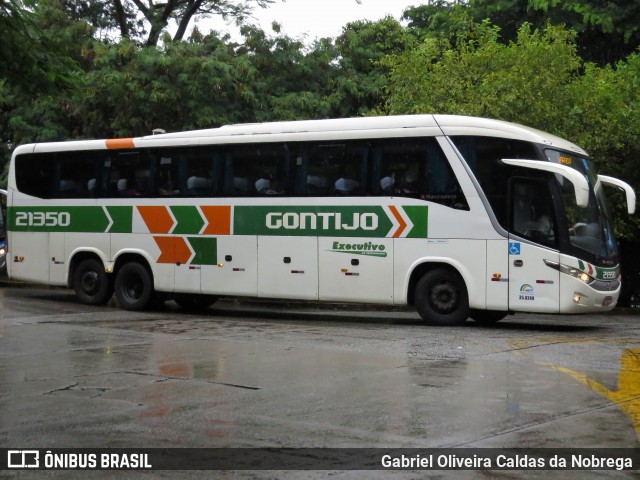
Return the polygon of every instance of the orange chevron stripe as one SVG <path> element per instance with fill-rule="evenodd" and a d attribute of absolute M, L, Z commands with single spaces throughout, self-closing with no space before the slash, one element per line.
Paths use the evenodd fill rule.
<path fill-rule="evenodd" d="M 169 264 L 170 263 L 175 263 L 174 258 L 174 237 L 153 237 L 156 243 L 160 249 L 161 253 L 156 262 Z"/>
<path fill-rule="evenodd" d="M 186 241 L 183 237 L 163 236 L 153 236 L 154 240 L 161 251 L 161 253 L 156 262 L 167 264 L 174 263 L 187 264 L 191 258 L 193 254 Z"/>
<path fill-rule="evenodd" d="M 186 241 L 184 237 L 174 237 L 175 241 L 174 246 L 174 258 L 176 263 L 184 264 L 188 263 L 193 254 Z"/>
<path fill-rule="evenodd" d="M 389 208 L 392 213 L 396 219 L 400 224 L 400 225 L 397 231 L 393 234 L 393 238 L 399 238 L 400 236 L 407 227 L 408 226 L 407 224 L 402 217 L 395 206 L 389 206 Z"/>
<path fill-rule="evenodd" d="M 150 233 L 157 234 L 166 234 L 170 232 L 175 223 L 173 219 L 166 208 L 162 206 L 137 206 L 138 210 L 142 217 Z"/>
<path fill-rule="evenodd" d="M 202 233 L 212 235 L 229 235 L 231 232 L 231 206 L 201 206 L 200 208 L 208 223 L 205 229 Z"/>

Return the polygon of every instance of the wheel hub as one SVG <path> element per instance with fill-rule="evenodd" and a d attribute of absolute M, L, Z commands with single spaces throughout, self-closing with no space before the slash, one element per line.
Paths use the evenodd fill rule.
<path fill-rule="evenodd" d="M 89 271 L 84 273 L 82 277 L 81 283 L 81 287 L 83 291 L 90 295 L 96 294 L 99 289 L 99 277 L 97 272 Z"/>
<path fill-rule="evenodd" d="M 458 301 L 458 295 L 453 285 L 446 283 L 442 283 L 434 286 L 431 292 L 431 303 L 434 309 L 435 309 L 441 313 L 448 313 L 454 310 Z"/>

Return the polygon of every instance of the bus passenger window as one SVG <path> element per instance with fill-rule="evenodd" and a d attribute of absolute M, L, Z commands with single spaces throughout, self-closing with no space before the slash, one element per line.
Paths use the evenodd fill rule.
<path fill-rule="evenodd" d="M 468 204 L 450 167 L 447 160 L 435 140 L 431 138 L 406 138 L 375 142 L 373 150 L 372 177 L 371 192 L 376 195 L 417 198 L 441 204 L 450 207 L 460 209 L 468 209 Z"/>
<path fill-rule="evenodd" d="M 49 153 L 18 156 L 16 160 L 16 178 L 18 189 L 24 193 L 42 198 L 95 198 L 99 193 L 100 170 L 103 159 L 103 153 L 92 151 L 76 152 L 69 152 Z"/>
<path fill-rule="evenodd" d="M 163 156 L 161 155 L 159 159 L 159 165 L 157 168 L 157 191 L 159 196 L 172 196 L 179 193 L 179 191 L 176 180 L 176 175 L 174 170 L 173 157 L 169 156 Z"/>
<path fill-rule="evenodd" d="M 16 175 L 16 181 L 18 190 L 25 194 L 41 198 L 52 198 L 53 194 L 53 188 L 55 160 L 55 154 L 47 153 L 49 154 L 27 154 L 17 156 L 15 165 Z"/>
<path fill-rule="evenodd" d="M 341 195 L 348 196 L 361 195 L 365 192 L 366 180 L 366 163 L 368 152 L 368 144 L 361 142 L 347 142 L 338 144 L 308 144 L 304 150 L 305 154 L 301 159 L 301 169 L 304 180 L 301 194 L 307 196 L 322 196 Z"/>
<path fill-rule="evenodd" d="M 209 148 L 199 148 L 195 149 L 188 149 L 178 155 L 178 160 L 186 164 L 185 172 L 186 182 L 179 191 L 181 195 L 200 197 L 214 195 L 218 194 L 218 184 L 219 174 L 213 150 Z"/>
<path fill-rule="evenodd" d="M 229 147 L 226 152 L 224 190 L 225 194 L 235 196 L 283 196 L 289 193 L 291 161 L 287 144 L 274 143 L 274 144 L 240 145 Z"/>
<path fill-rule="evenodd" d="M 65 152 L 58 154 L 56 165 L 57 170 L 56 174 L 55 183 L 58 191 L 54 194 L 58 198 L 84 198 L 95 197 L 97 192 L 97 178 L 99 177 L 100 161 L 100 154 L 92 154 L 92 152 Z"/>
<path fill-rule="evenodd" d="M 507 191 L 508 179 L 517 171 L 513 168 L 501 162 L 502 158 L 525 159 L 538 159 L 538 155 L 532 144 L 524 141 L 501 138 L 473 136 L 452 136 L 451 139 L 475 176 L 492 208 L 499 223 L 503 228 L 508 229 L 508 208 Z"/>
<path fill-rule="evenodd" d="M 120 152 L 109 159 L 105 161 L 105 166 L 109 171 L 109 196 L 120 197 L 127 197 L 144 196 L 149 195 L 150 179 L 150 167 L 147 159 L 146 152 L 133 151 L 131 152 Z"/>
<path fill-rule="evenodd" d="M 201 197 L 218 195 L 221 175 L 221 160 L 218 151 L 212 147 L 202 146 L 204 147 L 177 147 L 152 150 L 151 154 L 154 159 L 154 190 L 156 195 L 161 196 L 186 197 Z"/>

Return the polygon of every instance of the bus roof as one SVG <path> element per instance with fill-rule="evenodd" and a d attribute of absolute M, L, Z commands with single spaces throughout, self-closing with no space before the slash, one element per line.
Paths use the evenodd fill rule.
<path fill-rule="evenodd" d="M 220 144 L 280 141 L 329 140 L 336 139 L 382 138 L 397 136 L 408 137 L 426 135 L 461 135 L 488 136 L 523 140 L 572 151 L 587 156 L 586 152 L 575 144 L 556 136 L 528 127 L 504 121 L 475 117 L 452 115 L 422 115 L 385 116 L 338 119 L 292 121 L 228 125 L 216 128 L 161 134 L 127 139 L 89 140 L 24 145 L 17 148 L 15 153 L 45 152 L 94 149 L 115 149 L 157 146 Z"/>

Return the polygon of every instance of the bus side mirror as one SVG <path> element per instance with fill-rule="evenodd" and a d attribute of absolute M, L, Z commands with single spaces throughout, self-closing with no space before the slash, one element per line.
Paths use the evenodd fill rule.
<path fill-rule="evenodd" d="M 545 171 L 561 175 L 573 184 L 575 192 L 575 198 L 577 206 L 584 208 L 588 206 L 589 200 L 589 186 L 587 180 L 581 173 L 576 170 L 564 165 L 543 161 L 535 160 L 513 159 L 501 159 L 504 164 L 537 170 Z"/>
<path fill-rule="evenodd" d="M 630 185 L 623 181 L 616 178 L 602 175 L 598 175 L 598 181 L 605 185 L 617 187 L 625 192 L 627 205 L 629 214 L 635 213 L 636 201 L 636 195 L 633 189 Z"/>

